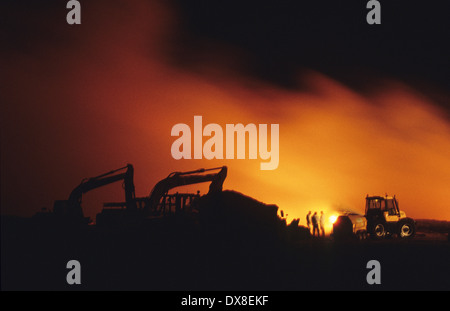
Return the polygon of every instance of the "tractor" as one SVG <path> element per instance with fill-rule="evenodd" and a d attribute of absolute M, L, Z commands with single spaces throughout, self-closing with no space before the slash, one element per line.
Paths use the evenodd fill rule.
<path fill-rule="evenodd" d="M 401 238 L 413 238 L 416 232 L 416 225 L 413 219 L 406 216 L 405 212 L 399 210 L 398 202 L 395 196 L 394 197 L 384 196 L 367 196 L 366 197 L 365 216 L 367 220 L 367 228 L 370 236 L 379 239 L 396 235 Z"/>

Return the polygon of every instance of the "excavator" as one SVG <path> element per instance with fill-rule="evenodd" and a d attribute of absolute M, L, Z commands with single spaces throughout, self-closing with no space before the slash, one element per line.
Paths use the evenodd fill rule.
<path fill-rule="evenodd" d="M 168 196 L 168 191 L 176 187 L 210 181 L 210 183 L 208 194 L 220 192 L 222 191 L 223 184 L 227 174 L 227 166 L 208 169 L 201 169 L 185 172 L 173 172 L 166 178 L 158 182 L 152 190 L 149 196 L 148 204 L 144 210 L 147 216 L 154 214 L 157 215 L 164 211 L 164 204 L 169 195 Z M 179 211 L 183 208 L 178 203 L 175 207 L 175 211 Z M 203 173 L 221 169 L 218 173 L 201 174 Z M 176 198 L 177 194 L 170 196 Z"/>
<path fill-rule="evenodd" d="M 227 166 L 205 169 L 201 169 L 184 172 L 173 172 L 166 178 L 158 182 L 147 197 L 135 198 L 134 169 L 132 163 L 125 166 L 94 177 L 83 179 L 81 183 L 73 189 L 67 200 L 55 200 L 52 212 L 38 212 L 34 218 L 46 224 L 54 223 L 60 226 L 74 225 L 88 225 L 90 218 L 84 216 L 82 208 L 82 195 L 97 188 L 111 184 L 122 180 L 125 193 L 125 202 L 104 203 L 104 209 L 96 217 L 97 225 L 103 226 L 140 223 L 143 218 L 159 218 L 184 211 L 200 194 L 188 194 L 184 193 L 168 194 L 169 190 L 181 186 L 205 182 L 211 182 L 208 193 L 221 192 L 224 181 L 227 175 Z M 214 174 L 209 172 L 220 170 Z"/>
<path fill-rule="evenodd" d="M 221 192 L 225 180 L 227 175 L 227 166 L 206 169 L 201 169 L 184 172 L 172 172 L 167 177 L 156 184 L 150 193 L 148 197 L 140 197 L 138 198 L 126 196 L 126 202 L 113 202 L 105 203 L 102 212 L 96 215 L 96 224 L 100 227 L 121 227 L 133 224 L 136 225 L 140 223 L 145 219 L 161 218 L 188 211 L 192 207 L 192 203 L 200 196 L 199 193 L 195 194 L 189 193 L 182 193 L 168 194 L 170 190 L 177 187 L 199 183 L 210 182 L 208 194 Z M 215 173 L 209 173 L 212 171 L 219 171 Z"/>
<path fill-rule="evenodd" d="M 61 225 L 85 225 L 89 223 L 90 219 L 89 217 L 85 217 L 82 210 L 82 195 L 85 193 L 95 189 L 115 182 L 123 180 L 123 184 L 125 191 L 125 199 L 128 210 L 136 210 L 135 195 L 135 189 L 133 180 L 134 176 L 134 170 L 132 164 L 128 164 L 125 166 L 94 177 L 83 179 L 79 185 L 72 190 L 67 200 L 57 200 L 54 202 L 53 211 L 45 213 L 40 212 L 35 215 L 35 219 L 43 220 L 50 222 L 58 223 Z"/>

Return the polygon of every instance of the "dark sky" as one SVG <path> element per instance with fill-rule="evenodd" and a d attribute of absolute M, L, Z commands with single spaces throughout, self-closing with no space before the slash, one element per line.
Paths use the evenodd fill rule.
<path fill-rule="evenodd" d="M 177 62 L 191 65 L 204 60 L 205 54 L 213 55 L 225 45 L 236 48 L 245 58 L 245 65 L 239 63 L 239 69 L 286 87 L 295 87 L 295 74 L 302 68 L 315 69 L 351 83 L 356 87 L 363 87 L 371 83 L 360 79 L 359 74 L 363 70 L 371 75 L 396 77 L 413 82 L 425 82 L 448 90 L 450 71 L 450 23 L 449 19 L 450 3 L 444 0 L 436 0 L 429 3 L 416 0 L 411 1 L 403 0 L 381 1 L 382 25 L 367 25 L 366 20 L 366 1 L 361 0 L 335 1 L 278 1 L 274 0 L 246 1 L 171 0 L 172 6 L 176 12 L 179 25 L 176 36 L 170 37 L 170 48 Z M 59 1 L 49 0 L 38 2 L 32 1 L 2 1 L 2 48 L 11 53 L 35 50 L 46 44 L 65 44 L 71 37 L 55 35 L 51 28 L 56 27 L 58 19 L 68 11 Z M 82 2 L 85 11 L 92 4 Z M 216 61 L 222 61 L 219 56 Z"/>
<path fill-rule="evenodd" d="M 449 20 L 450 2 L 441 0 L 429 2 L 399 0 L 381 1 L 382 25 L 368 25 L 366 21 L 366 1 L 359 0 L 339 1 L 243 1 L 233 0 L 229 1 L 185 0 L 174 0 L 180 10 L 184 27 L 185 45 L 195 53 L 206 47 L 193 40 L 223 42 L 236 46 L 248 53 L 248 71 L 266 79 L 287 87 L 292 86 L 295 73 L 299 68 L 312 68 L 362 87 L 369 82 L 360 79 L 359 73 L 364 70 L 372 75 L 396 77 L 414 82 L 430 82 L 448 90 L 450 73 L 450 24 Z"/>

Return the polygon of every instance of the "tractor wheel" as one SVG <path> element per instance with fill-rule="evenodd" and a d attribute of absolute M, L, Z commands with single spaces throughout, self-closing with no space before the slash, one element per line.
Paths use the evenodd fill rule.
<path fill-rule="evenodd" d="M 374 226 L 372 232 L 375 238 L 380 239 L 385 237 L 386 235 L 386 230 L 385 225 L 381 222 L 377 222 Z"/>
<path fill-rule="evenodd" d="M 359 230 L 356 234 L 356 236 L 357 240 L 361 241 L 362 239 L 361 231 L 360 233 Z"/>
<path fill-rule="evenodd" d="M 415 233 L 415 226 L 414 221 L 413 221 L 409 219 L 406 219 L 399 221 L 398 228 L 398 236 L 401 238 L 410 238 L 414 237 Z"/>
<path fill-rule="evenodd" d="M 358 231 L 356 235 L 357 239 L 360 241 L 365 240 L 366 238 L 366 233 L 363 231 Z"/>

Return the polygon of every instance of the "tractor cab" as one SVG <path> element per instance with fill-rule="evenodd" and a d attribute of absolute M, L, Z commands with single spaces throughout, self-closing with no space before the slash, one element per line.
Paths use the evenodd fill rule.
<path fill-rule="evenodd" d="M 378 196 L 373 196 L 371 197 L 367 196 L 366 199 L 365 215 L 369 218 L 379 218 L 383 219 L 387 222 L 397 222 L 402 218 L 407 217 L 405 213 L 399 210 L 397 198 L 393 197 L 385 196 L 386 197 Z"/>

